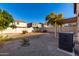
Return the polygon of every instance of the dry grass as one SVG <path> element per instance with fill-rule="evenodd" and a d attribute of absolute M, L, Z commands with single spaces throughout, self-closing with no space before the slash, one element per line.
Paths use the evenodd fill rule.
<path fill-rule="evenodd" d="M 22 39 L 20 40 L 30 37 L 31 38 L 35 38 L 40 36 L 41 35 L 45 33 L 27 33 L 25 34 L 7 34 L 9 38 L 10 39 L 6 39 L 2 40 L 5 42 L 8 41 L 17 40 Z"/>
<path fill-rule="evenodd" d="M 28 33 L 24 34 L 7 34 L 9 37 L 14 38 L 19 38 L 32 36 L 44 34 L 45 33 Z"/>

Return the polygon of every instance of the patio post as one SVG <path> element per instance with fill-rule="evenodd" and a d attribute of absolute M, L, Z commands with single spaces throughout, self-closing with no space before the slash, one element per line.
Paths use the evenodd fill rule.
<path fill-rule="evenodd" d="M 77 40 L 79 43 L 79 12 L 77 12 Z"/>

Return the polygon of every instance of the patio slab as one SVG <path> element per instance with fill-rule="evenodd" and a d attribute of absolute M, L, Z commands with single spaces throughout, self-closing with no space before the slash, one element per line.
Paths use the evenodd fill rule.
<path fill-rule="evenodd" d="M 53 37 L 52 35 L 54 34 L 46 33 L 45 34 L 38 36 L 40 37 L 29 38 L 30 42 L 30 45 L 25 47 L 21 47 L 22 42 L 20 41 L 22 40 L 17 40 L 11 41 L 5 44 L 7 45 L 3 46 L 5 47 L 0 49 L 0 53 L 4 53 L 5 54 L 0 54 L 0 55 L 4 55 L 15 56 L 70 56 L 68 54 L 61 52 L 57 50 L 58 46 L 57 42 L 58 44 L 58 40 L 54 38 Z"/>

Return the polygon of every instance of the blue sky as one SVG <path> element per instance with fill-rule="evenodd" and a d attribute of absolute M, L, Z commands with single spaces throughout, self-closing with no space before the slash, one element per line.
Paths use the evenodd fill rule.
<path fill-rule="evenodd" d="M 73 4 L 72 3 L 68 4 L 70 3 L 8 3 L 10 4 L 6 3 L 8 4 L 4 3 L 5 4 L 1 3 L 0 4 L 0 8 L 7 10 L 10 14 L 12 14 L 15 20 L 22 20 L 26 22 L 45 22 L 45 19 L 46 15 L 50 14 L 52 12 L 58 13 L 56 14 L 63 13 L 64 14 L 64 18 L 69 18 L 74 16 L 73 8 Z"/>

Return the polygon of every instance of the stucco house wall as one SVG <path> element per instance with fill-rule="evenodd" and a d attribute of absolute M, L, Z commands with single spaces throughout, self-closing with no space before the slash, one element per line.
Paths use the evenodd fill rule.
<path fill-rule="evenodd" d="M 18 27 L 27 27 L 27 23 L 21 22 L 15 22 L 15 25 Z"/>
<path fill-rule="evenodd" d="M 17 20 L 10 24 L 11 25 L 13 24 L 17 27 L 13 29 L 14 28 L 9 27 L 6 29 L 2 31 L 0 31 L 0 33 L 22 33 L 23 31 L 32 32 L 33 30 L 32 26 L 31 28 L 27 28 L 27 23 L 24 22 L 19 20 Z"/>
<path fill-rule="evenodd" d="M 41 28 L 42 26 L 42 24 L 38 23 L 28 23 L 28 27 L 37 27 Z"/>

